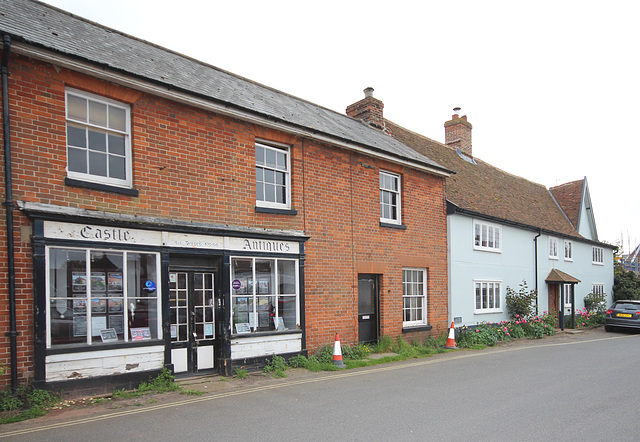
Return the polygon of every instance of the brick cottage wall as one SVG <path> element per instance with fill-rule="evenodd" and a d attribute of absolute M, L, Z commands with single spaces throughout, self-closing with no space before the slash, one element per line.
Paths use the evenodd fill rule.
<path fill-rule="evenodd" d="M 436 330 L 445 330 L 447 317 L 446 252 L 446 222 L 444 210 L 443 179 L 337 148 L 190 107 L 21 56 L 11 55 L 9 86 L 13 180 L 13 199 L 76 208 L 189 221 L 226 224 L 233 226 L 304 231 L 311 239 L 306 243 L 305 282 L 307 349 L 332 342 L 335 331 L 341 332 L 345 343 L 357 343 L 357 274 L 365 272 L 384 274 L 381 284 L 382 333 L 397 337 L 402 327 L 402 266 L 429 267 L 429 321 Z M 133 183 L 140 195 L 132 196 L 66 185 L 65 87 L 71 87 L 130 104 L 132 121 Z M 255 138 L 291 145 L 292 209 L 297 210 L 297 216 L 255 212 Z M 29 219 L 15 209 L 16 281 L 19 379 L 24 381 L 33 377 L 34 301 Z M 406 231 L 380 227 L 378 176 L 380 168 L 402 174 L 402 213 Z M 9 365 L 8 291 L 6 278 L 0 281 L 0 364 Z M 6 229 L 0 230 L 0 267 L 7 272 Z M 6 385 L 10 377 L 7 373 L 0 381 Z M 0 218 L 6 224 L 4 209 Z"/>

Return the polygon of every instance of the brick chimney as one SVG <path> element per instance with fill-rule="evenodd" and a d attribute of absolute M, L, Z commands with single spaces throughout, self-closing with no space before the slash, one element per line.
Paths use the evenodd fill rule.
<path fill-rule="evenodd" d="M 452 116 L 452 119 L 444 123 L 445 131 L 445 144 L 454 148 L 459 148 L 464 153 L 472 157 L 472 125 L 467 120 L 467 116 L 465 115 L 461 117 L 459 116 L 460 108 L 456 107 Z"/>
<path fill-rule="evenodd" d="M 368 87 L 364 90 L 365 98 L 351 105 L 346 108 L 346 114 L 351 117 L 362 120 L 369 125 L 373 127 L 385 131 L 385 125 L 383 115 L 383 102 L 373 97 L 374 88 Z"/>

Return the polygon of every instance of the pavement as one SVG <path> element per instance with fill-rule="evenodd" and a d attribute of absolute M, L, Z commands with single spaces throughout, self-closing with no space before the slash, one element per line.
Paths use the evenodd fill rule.
<path fill-rule="evenodd" d="M 243 394 L 314 382 L 322 382 L 345 376 L 356 375 L 361 372 L 399 369 L 406 364 L 413 364 L 423 359 L 414 359 L 358 368 L 327 372 L 311 372 L 305 369 L 287 368 L 285 378 L 277 378 L 262 372 L 250 372 L 244 380 L 237 377 L 227 378 L 217 375 L 208 375 L 187 377 L 175 380 L 182 386 L 183 392 L 153 393 L 129 399 L 101 397 L 83 398 L 64 402 L 44 416 L 20 422 L 0 426 L 0 439 L 18 434 L 29 429 L 67 425 L 71 422 L 79 422 L 107 418 L 121 415 L 203 401 Z M 568 330 L 564 332 L 558 330 L 556 334 L 539 339 L 525 338 L 501 342 L 496 346 L 478 350 L 451 350 L 425 358 L 434 362 L 441 359 L 457 358 L 470 352 L 496 352 L 513 351 L 537 346 L 562 345 L 573 342 L 610 338 L 618 333 L 605 333 L 603 326 L 582 330 Z M 380 354 L 374 354 L 371 358 L 379 358 Z"/>

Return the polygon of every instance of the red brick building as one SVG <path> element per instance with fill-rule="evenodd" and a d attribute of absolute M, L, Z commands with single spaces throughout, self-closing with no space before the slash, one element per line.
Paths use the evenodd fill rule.
<path fill-rule="evenodd" d="M 414 340 L 447 328 L 447 273 L 444 181 L 450 171 L 387 135 L 383 129 L 334 112 L 33 1 L 6 1 L 0 23 L 2 37 L 3 101 L 5 164 L 0 263 L 8 276 L 0 282 L 0 363 L 10 369 L 1 381 L 6 385 L 32 380 L 39 387 L 99 390 L 135 384 L 166 366 L 181 374 L 215 370 L 230 374 L 232 367 L 258 362 L 274 354 L 289 355 L 312 351 L 340 334 L 342 343 L 373 342 L 384 335 Z M 377 102 L 367 89 L 363 108 Z"/>

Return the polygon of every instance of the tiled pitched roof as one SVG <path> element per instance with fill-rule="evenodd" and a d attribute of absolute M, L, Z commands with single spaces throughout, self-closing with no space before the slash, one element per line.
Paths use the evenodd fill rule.
<path fill-rule="evenodd" d="M 119 32 L 45 4 L 31 0 L 1 0 L 0 33 L 11 35 L 13 39 L 24 42 L 102 66 L 108 69 L 149 81 L 261 117 L 331 137 L 336 140 L 360 146 L 373 152 L 379 152 L 410 163 L 448 173 L 437 163 L 382 132 L 364 124 L 360 121 L 246 79 L 215 67 Z"/>
<path fill-rule="evenodd" d="M 541 229 L 559 234 L 581 238 L 564 214 L 550 193 L 544 186 L 506 172 L 474 157 L 472 162 L 463 159 L 455 149 L 411 131 L 387 120 L 386 123 L 394 137 L 455 172 L 456 173 L 446 179 L 446 199 L 460 209 L 493 218 Z"/>
<path fill-rule="evenodd" d="M 569 219 L 576 230 L 578 227 L 579 218 L 584 186 L 584 179 L 582 179 L 550 188 L 549 190 L 552 194 Z"/>

